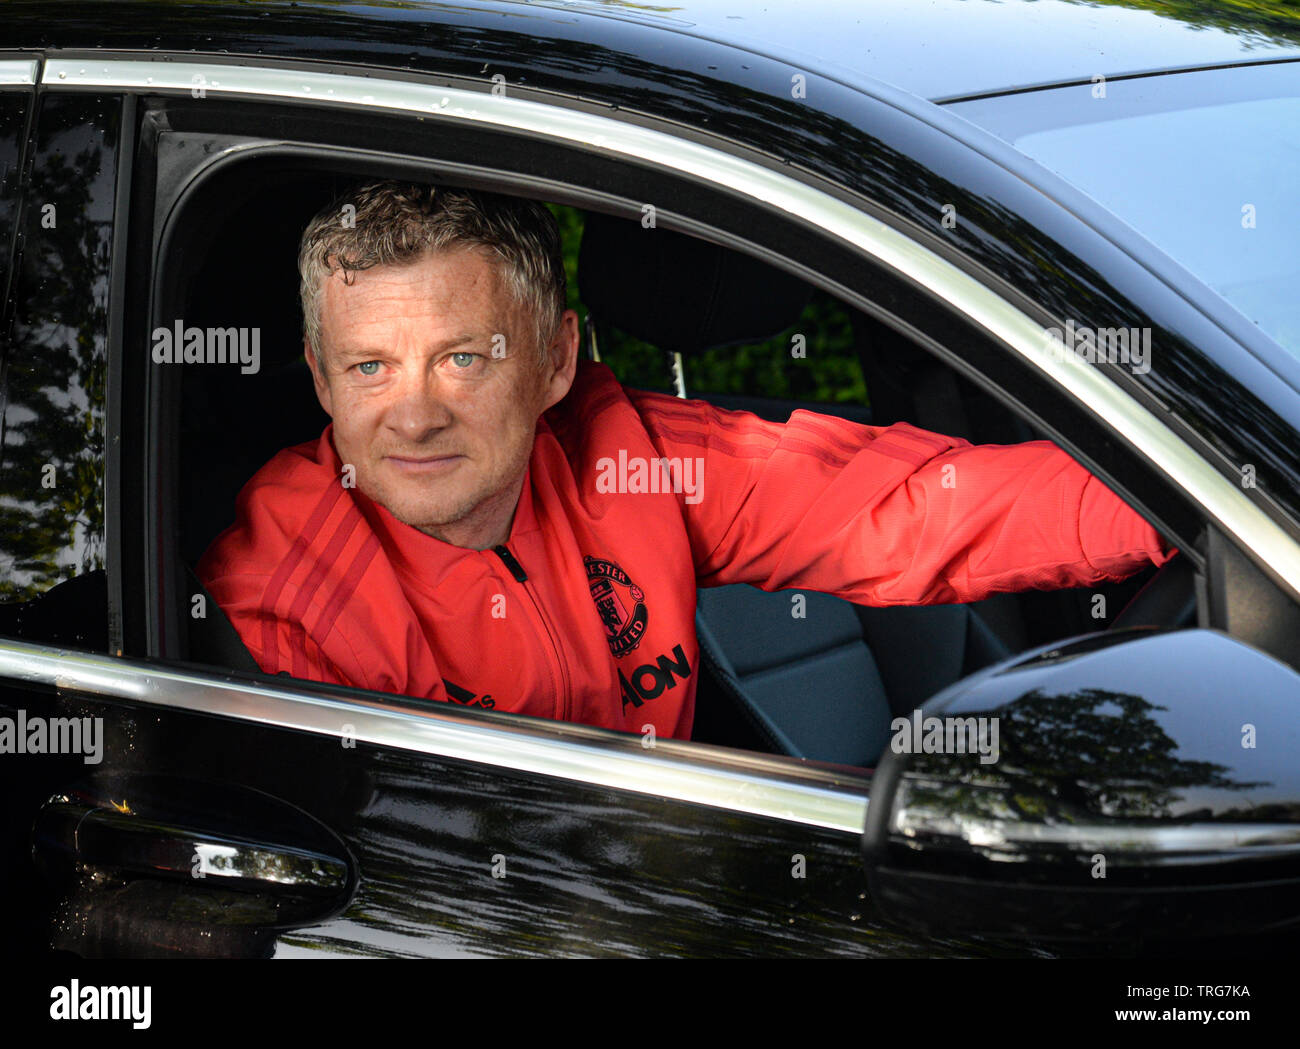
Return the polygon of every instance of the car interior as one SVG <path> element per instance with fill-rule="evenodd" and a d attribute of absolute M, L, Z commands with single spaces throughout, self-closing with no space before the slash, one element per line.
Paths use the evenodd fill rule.
<path fill-rule="evenodd" d="M 1105 628 L 1091 613 L 1091 589 L 1003 594 L 969 605 L 875 608 L 808 592 L 805 618 L 791 618 L 790 594 L 736 585 L 699 590 L 697 625 L 702 654 L 694 740 L 864 768 L 872 767 L 889 739 L 890 722 L 954 681 L 1034 645 Z M 180 369 L 171 417 L 179 428 L 170 569 L 190 596 L 204 591 L 193 569 L 215 536 L 234 521 L 236 495 L 245 482 L 280 449 L 317 437 L 329 420 L 317 403 L 302 349 L 296 262 L 298 239 L 309 219 L 356 177 L 282 164 L 260 172 L 258 179 L 227 180 L 189 215 L 203 218 L 172 241 L 186 246 L 172 265 L 156 315 L 183 318 L 186 325 L 261 328 L 261 367 L 254 375 L 223 368 Z M 620 378 L 620 342 L 631 338 L 658 348 L 664 360 L 662 383 L 646 387 L 672 392 L 672 361 L 693 359 L 761 342 L 796 328 L 810 300 L 826 293 L 764 262 L 691 235 L 665 229 L 649 238 L 636 220 L 583 210 L 576 287 L 585 320 L 583 353 L 609 365 Z M 980 443 L 1014 443 L 1043 437 L 983 390 L 878 320 L 845 305 L 852 322 L 852 350 L 866 383 L 867 403 L 795 401 L 747 386 L 744 394 L 686 390 L 686 395 L 780 422 L 801 407 L 880 426 L 899 420 Z M 182 617 L 181 660 L 233 670 L 259 670 L 209 594 L 207 618 Z M 1148 577 L 1143 573 L 1109 588 L 1108 607 L 1117 611 Z"/>

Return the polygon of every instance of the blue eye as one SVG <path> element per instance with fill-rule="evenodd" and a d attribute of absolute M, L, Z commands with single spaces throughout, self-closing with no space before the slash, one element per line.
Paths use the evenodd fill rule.
<path fill-rule="evenodd" d="M 377 372 L 380 362 L 376 361 L 368 361 L 360 363 L 357 367 L 360 373 L 366 376 L 374 376 Z"/>
<path fill-rule="evenodd" d="M 477 355 L 469 352 L 457 352 L 452 354 L 452 359 L 458 368 L 466 368 L 472 365 Z"/>

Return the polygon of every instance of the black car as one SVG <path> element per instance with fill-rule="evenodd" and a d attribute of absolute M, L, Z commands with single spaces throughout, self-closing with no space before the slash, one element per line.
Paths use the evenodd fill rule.
<path fill-rule="evenodd" d="M 0 785 L 0 882 L 6 950 L 18 956 L 620 955 L 895 956 L 1295 951 L 1300 899 L 1300 266 L 1294 220 L 1300 177 L 1300 19 L 1183 3 L 1181 19 L 1125 4 L 941 3 L 719 10 L 705 3 L 655 9 L 600 3 L 156 3 L 0 5 L 0 405 Z M 879 425 L 901 420 L 980 443 L 1055 440 L 1177 544 L 1179 557 L 1120 584 L 915 608 L 865 608 L 816 593 L 794 620 L 789 595 L 739 586 L 699 591 L 699 704 L 692 741 L 666 741 L 496 712 L 469 693 L 451 705 L 263 675 L 193 571 L 207 544 L 234 519 L 236 492 L 278 449 L 316 437 L 324 425 L 303 360 L 295 258 L 302 227 L 342 186 L 386 176 L 534 197 L 552 206 L 570 243 L 572 301 L 584 315 L 584 349 L 632 386 L 663 389 L 781 421 L 802 407 Z M 175 324 L 256 332 L 259 359 L 195 369 L 155 361 L 150 333 Z M 891 725 L 940 718 L 998 719 L 999 758 L 890 746 Z"/>

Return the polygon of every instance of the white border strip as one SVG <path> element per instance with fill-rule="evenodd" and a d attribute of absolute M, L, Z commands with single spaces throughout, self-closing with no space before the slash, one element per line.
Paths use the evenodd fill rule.
<path fill-rule="evenodd" d="M 280 691 L 273 688 L 131 661 L 5 640 L 0 642 L 0 678 L 164 707 L 228 717 L 403 750 L 494 766 L 862 835 L 868 799 L 861 794 L 773 778 L 757 773 L 694 764 L 688 756 L 657 751 L 626 750 L 576 739 L 558 739 L 526 726 L 478 723 L 447 714 L 394 709 L 380 703 Z"/>
<path fill-rule="evenodd" d="M 1300 546 L 1236 486 L 1212 468 L 1168 426 L 1098 370 L 1072 354 L 1052 353 L 1040 325 L 957 267 L 878 220 L 829 195 L 769 169 L 691 141 L 605 117 L 515 98 L 411 82 L 255 66 L 132 60 L 54 60 L 45 63 L 42 83 L 50 87 L 119 89 L 320 102 L 465 120 L 547 135 L 584 148 L 602 150 L 682 172 L 781 209 L 832 234 L 924 286 L 1011 347 L 1104 420 L 1273 570 L 1300 601 Z"/>

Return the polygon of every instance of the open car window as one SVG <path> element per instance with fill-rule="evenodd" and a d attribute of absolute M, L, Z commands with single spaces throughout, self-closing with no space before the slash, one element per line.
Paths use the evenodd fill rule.
<path fill-rule="evenodd" d="M 860 424 L 907 422 L 978 443 L 1012 443 L 1042 436 L 1013 411 L 880 319 L 767 263 L 696 236 L 665 231 L 673 250 L 637 257 L 647 232 L 633 219 L 551 200 L 565 241 L 571 305 L 585 321 L 583 353 L 601 360 L 627 388 L 675 393 L 782 423 L 796 410 L 812 410 Z M 155 392 L 176 458 L 165 503 L 177 545 L 168 563 L 176 599 L 176 658 L 240 671 L 254 668 L 195 569 L 212 540 L 234 520 L 236 494 L 278 450 L 317 439 L 328 420 L 317 402 L 302 349 L 296 266 L 298 237 L 311 216 L 364 173 L 270 160 L 234 168 L 185 201 L 183 231 L 163 243 L 186 244 L 186 255 L 161 260 L 167 274 L 154 319 L 164 327 L 233 333 L 240 352 L 217 364 L 170 370 Z M 1031 646 L 1103 628 L 1146 579 L 1141 576 L 1098 588 L 996 595 L 968 605 L 874 608 L 817 592 L 766 592 L 745 584 L 699 588 L 696 625 L 701 647 L 695 666 L 682 650 L 626 669 L 623 701 L 639 705 L 691 674 L 699 680 L 691 740 L 861 768 L 873 767 L 889 739 L 890 725 L 943 687 Z M 472 682 L 443 679 L 453 704 L 493 710 L 496 698 Z M 693 303 L 690 290 L 707 270 L 721 288 L 707 304 Z M 646 285 L 671 290 L 667 304 L 643 294 Z"/>

